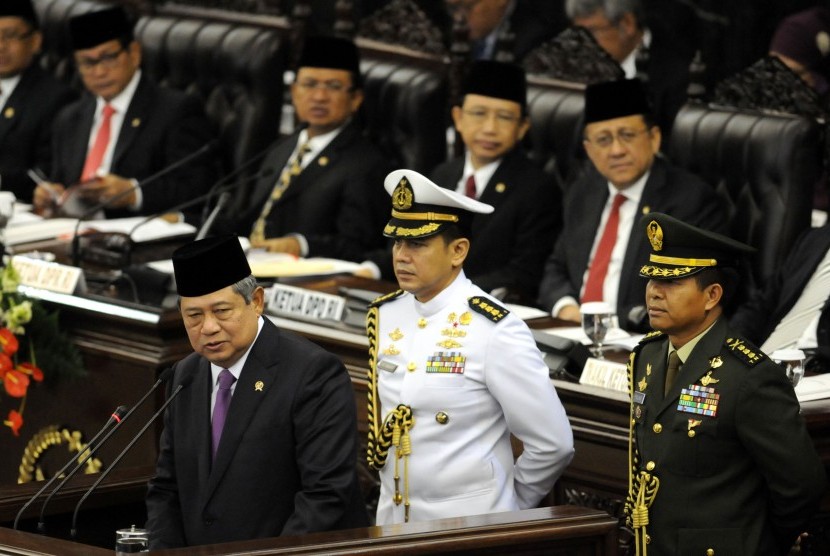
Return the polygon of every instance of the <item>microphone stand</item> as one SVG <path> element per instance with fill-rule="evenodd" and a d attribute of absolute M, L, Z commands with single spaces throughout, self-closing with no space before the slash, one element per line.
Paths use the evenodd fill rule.
<path fill-rule="evenodd" d="M 80 266 L 80 260 L 79 229 L 82 222 L 96 212 L 109 206 L 114 202 L 125 197 L 129 194 L 154 182 L 184 165 L 204 154 L 215 147 L 217 141 L 211 141 L 192 153 L 165 167 L 129 188 L 122 191 L 112 197 L 98 203 L 85 211 L 79 218 L 75 226 L 71 244 L 71 249 L 73 266 Z"/>
<path fill-rule="evenodd" d="M 86 455 L 71 471 L 48 496 L 42 505 L 37 528 L 40 533 L 45 533 L 45 522 L 44 518 L 46 507 L 54 495 L 61 489 L 94 454 L 96 450 L 108 440 L 149 396 L 164 382 L 173 374 L 173 368 L 171 367 L 163 371 L 155 383 L 135 405 L 129 411 L 101 440 L 93 450 L 88 450 Z"/>
<path fill-rule="evenodd" d="M 72 463 L 76 461 L 76 457 L 74 456 L 67 461 L 65 465 L 46 482 L 24 505 L 19 511 L 16 516 L 13 525 L 13 529 L 17 531 L 19 521 L 22 515 L 29 506 L 50 486 L 62 475 L 67 471 Z M 126 406 L 119 406 L 115 411 L 107 422 L 91 440 L 87 444 L 83 451 L 79 452 L 78 457 L 85 451 L 97 449 L 96 441 L 102 436 L 112 423 L 120 423 L 125 417 L 127 410 Z"/>
<path fill-rule="evenodd" d="M 72 539 L 76 538 L 77 531 L 76 527 L 77 515 L 82 504 L 109 474 L 138 440 L 152 423 L 161 415 L 172 402 L 182 389 L 189 385 L 192 380 L 192 376 L 189 376 L 180 383 L 161 407 L 152 416 L 113 461 L 112 464 L 103 471 L 98 478 L 84 494 L 75 507 L 72 518 L 70 534 Z"/>

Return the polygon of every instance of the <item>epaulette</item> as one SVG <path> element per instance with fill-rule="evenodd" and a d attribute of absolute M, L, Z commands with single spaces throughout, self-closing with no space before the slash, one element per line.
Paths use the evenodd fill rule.
<path fill-rule="evenodd" d="M 476 312 L 483 315 L 493 322 L 498 322 L 508 315 L 511 311 L 484 297 L 475 296 L 468 299 L 468 302 L 471 309 Z"/>
<path fill-rule="evenodd" d="M 641 339 L 639 343 L 642 344 L 648 343 L 662 338 L 666 335 L 663 332 L 654 330 L 648 333 Z"/>
<path fill-rule="evenodd" d="M 383 304 L 398 297 L 399 297 L 405 293 L 405 291 L 401 289 L 395 291 L 381 296 L 375 299 L 369 303 L 369 307 L 378 307 Z"/>
<path fill-rule="evenodd" d="M 724 345 L 734 356 L 751 367 L 754 366 L 766 358 L 765 354 L 755 345 L 744 339 L 735 337 L 737 338 L 727 338 Z"/>
<path fill-rule="evenodd" d="M 659 340 L 665 338 L 665 334 L 660 331 L 651 331 L 644 336 L 638 343 L 635 347 L 633 351 L 638 353 L 645 345 L 651 342 Z"/>

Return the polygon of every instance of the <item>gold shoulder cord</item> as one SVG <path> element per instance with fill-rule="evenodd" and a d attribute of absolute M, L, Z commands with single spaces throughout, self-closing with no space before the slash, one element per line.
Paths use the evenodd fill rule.
<path fill-rule="evenodd" d="M 647 545 L 649 541 L 646 527 L 649 523 L 649 515 L 648 510 L 653 502 L 659 487 L 659 479 L 644 471 L 638 471 L 639 463 L 639 455 L 634 446 L 635 437 L 634 428 L 635 423 L 634 414 L 634 363 L 636 355 L 636 349 L 630 356 L 627 368 L 628 374 L 630 401 L 629 458 L 629 485 L 625 508 L 627 516 L 627 523 L 634 531 L 636 556 L 647 556 Z"/>
<path fill-rule="evenodd" d="M 370 469 L 379 470 L 385 466 L 390 446 L 395 446 L 396 452 L 394 476 L 395 484 L 394 501 L 396 505 L 405 504 L 405 522 L 409 521 L 410 502 L 409 497 L 408 466 L 408 458 L 411 453 L 411 442 L 409 432 L 415 424 L 410 406 L 402 404 L 389 413 L 381 426 L 377 370 L 377 338 L 379 314 L 379 307 L 370 307 L 367 316 L 366 326 L 369 343 L 368 396 L 367 420 L 368 424 L 367 461 Z M 403 458 L 404 476 L 404 494 L 400 493 L 399 461 Z"/>

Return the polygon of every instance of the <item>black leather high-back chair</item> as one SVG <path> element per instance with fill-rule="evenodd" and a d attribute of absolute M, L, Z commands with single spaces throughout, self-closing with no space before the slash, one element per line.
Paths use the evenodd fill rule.
<path fill-rule="evenodd" d="M 367 46 L 369 41 L 357 39 L 361 52 L 361 67 L 364 83 L 363 117 L 369 137 L 392 157 L 397 165 L 427 174 L 436 166 L 445 160 L 447 155 L 446 131 L 449 124 L 448 112 L 446 66 L 440 61 L 414 52 L 408 53 L 399 48 L 394 51 L 386 51 L 379 45 Z"/>
<path fill-rule="evenodd" d="M 106 8 L 111 5 L 91 0 L 33 0 L 33 4 L 39 17 L 43 40 L 43 44 L 40 59 L 41 66 L 51 72 L 59 79 L 80 89 L 80 81 L 77 75 L 72 55 L 71 41 L 68 30 L 68 21 L 71 17 L 88 12 Z"/>
<path fill-rule="evenodd" d="M 578 170 L 578 163 L 585 160 L 581 155 L 582 120 L 584 107 L 584 84 L 550 80 L 528 76 L 528 109 L 531 125 L 526 140 L 530 155 L 543 169 L 557 178 L 561 186 L 565 187 Z"/>
<path fill-rule="evenodd" d="M 755 280 L 761 285 L 772 275 L 799 235 L 810 226 L 813 187 L 821 173 L 821 152 L 820 129 L 816 121 L 806 118 L 688 104 L 677 114 L 667 151 L 672 162 L 698 175 L 712 184 L 728 205 L 733 237 L 755 247 L 758 251 L 753 260 L 752 268 Z"/>
<path fill-rule="evenodd" d="M 283 75 L 287 45 L 280 32 L 275 29 L 251 25 L 213 21 L 186 16 L 160 16 L 142 16 L 135 28 L 136 39 L 142 44 L 143 68 L 157 83 L 195 95 L 203 100 L 207 113 L 218 133 L 225 171 L 232 171 L 268 146 L 278 135 L 283 89 Z"/>

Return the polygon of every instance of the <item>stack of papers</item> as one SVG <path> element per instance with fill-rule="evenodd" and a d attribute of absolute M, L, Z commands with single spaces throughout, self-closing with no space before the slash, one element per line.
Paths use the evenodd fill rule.
<path fill-rule="evenodd" d="M 134 242 L 139 243 L 188 235 L 196 233 L 196 227 L 186 223 L 170 223 L 160 218 L 154 218 L 145 222 L 146 217 L 138 216 L 128 218 L 88 221 L 82 222 L 79 228 L 81 233 L 91 231 L 124 233 L 129 235 Z M 15 245 L 57 238 L 72 238 L 79 221 L 73 218 L 62 218 L 44 219 L 32 213 L 16 211 L 5 231 L 7 245 Z"/>
<path fill-rule="evenodd" d="M 799 402 L 803 402 L 816 400 L 830 398 L 830 374 L 821 374 L 821 375 L 802 377 L 794 389 Z"/>
<path fill-rule="evenodd" d="M 602 346 L 617 346 L 631 351 L 639 342 L 643 335 L 633 335 L 620 328 L 609 328 Z M 581 327 L 559 327 L 544 329 L 544 332 L 579 342 L 587 346 L 593 344 Z"/>

